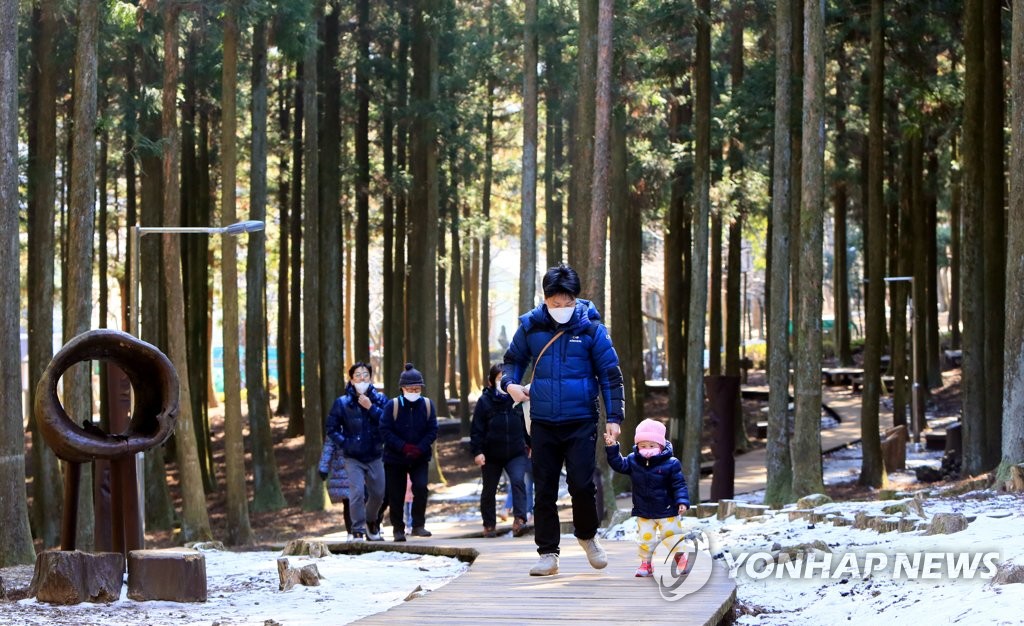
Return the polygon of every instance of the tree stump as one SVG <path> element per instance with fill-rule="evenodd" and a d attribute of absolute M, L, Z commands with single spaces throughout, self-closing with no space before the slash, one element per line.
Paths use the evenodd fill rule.
<path fill-rule="evenodd" d="M 718 501 L 717 516 L 717 520 L 724 520 L 733 515 L 737 502 L 734 500 L 728 499 L 724 499 Z"/>
<path fill-rule="evenodd" d="M 737 519 L 747 519 L 759 516 L 765 515 L 769 509 L 769 507 L 765 505 L 739 503 L 735 505 L 734 513 Z"/>
<path fill-rule="evenodd" d="M 64 605 L 77 604 L 82 602 L 109 603 L 119 599 L 125 570 L 125 562 L 122 553 L 93 553 L 51 550 L 37 554 L 34 575 L 28 594 L 41 602 Z"/>
<path fill-rule="evenodd" d="M 1006 481 L 1004 486 L 1006 491 L 1019 493 L 1024 491 L 1024 464 L 1009 466 L 1009 479 Z"/>
<path fill-rule="evenodd" d="M 882 438 L 881 445 L 883 460 L 883 464 L 887 472 L 906 469 L 906 454 L 907 432 L 906 426 L 900 425 L 893 428 L 887 429 Z"/>
<path fill-rule="evenodd" d="M 834 502 L 831 498 L 825 494 L 810 494 L 799 499 L 796 504 L 798 509 L 812 509 L 819 506 Z"/>
<path fill-rule="evenodd" d="M 158 550 L 134 550 L 129 553 L 129 560 L 128 598 L 138 601 L 160 600 L 178 602 L 205 602 L 207 598 L 207 580 L 204 554 L 184 547 Z"/>
<path fill-rule="evenodd" d="M 319 586 L 322 578 L 315 564 L 309 564 L 297 569 L 289 566 L 288 558 L 282 557 L 277 559 L 277 566 L 280 580 L 279 591 L 287 591 L 298 584 L 306 586 Z"/>
<path fill-rule="evenodd" d="M 968 520 L 963 514 L 957 513 L 937 513 L 933 518 L 928 528 L 925 533 L 926 535 L 947 534 L 952 534 L 966 529 L 968 525 Z"/>

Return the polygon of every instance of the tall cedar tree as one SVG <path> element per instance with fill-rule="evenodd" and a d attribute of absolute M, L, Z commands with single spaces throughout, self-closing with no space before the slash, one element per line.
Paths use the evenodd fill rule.
<path fill-rule="evenodd" d="M 226 542 L 230 545 L 247 545 L 253 543 L 254 537 L 249 521 L 241 405 L 241 368 L 239 358 L 239 328 L 237 258 L 236 237 L 225 235 L 222 239 L 223 346 L 224 388 L 224 431 L 227 514 L 227 531 Z M 236 196 L 237 160 L 236 131 L 237 127 L 238 25 L 238 0 L 232 0 L 225 6 L 223 47 L 221 144 L 222 152 L 222 224 L 234 224 L 236 220 Z"/>
<path fill-rule="evenodd" d="M 274 455 L 265 364 L 267 328 L 266 297 L 266 231 L 250 233 L 246 269 L 246 351 L 245 364 L 248 412 L 251 437 L 253 476 L 253 512 L 280 510 L 286 505 L 281 488 L 276 461 Z M 267 130 L 268 112 L 267 43 L 267 20 L 261 19 L 255 24 L 253 33 L 251 81 L 252 89 L 251 114 L 250 219 L 266 221 L 267 187 L 266 169 L 268 158 Z M 280 231 L 283 241 L 288 240 L 283 224 Z"/>
<path fill-rule="evenodd" d="M 34 22 L 32 49 L 34 71 L 31 76 L 35 86 L 31 91 L 32 101 L 28 119 L 35 120 L 34 154 L 30 160 L 29 179 L 28 247 L 28 299 L 29 407 L 34 407 L 35 387 L 53 356 L 54 247 L 55 243 L 54 222 L 56 147 L 56 118 L 57 60 L 51 49 L 57 33 L 58 6 L 56 0 L 43 0 L 33 14 Z M 36 425 L 35 412 L 30 410 L 30 427 L 32 432 L 33 524 L 45 550 L 59 545 L 60 523 L 63 507 L 61 474 L 57 459 L 50 447 L 45 444 Z"/>
<path fill-rule="evenodd" d="M 523 70 L 523 137 L 520 234 L 519 297 L 519 311 L 525 312 L 533 308 L 535 302 L 537 259 L 536 244 L 538 136 L 538 80 L 537 75 L 538 41 L 537 26 L 538 0 L 526 0 L 524 4 L 524 18 L 523 39 L 524 43 Z"/>
<path fill-rule="evenodd" d="M 696 39 L 694 77 L 694 108 L 695 130 L 693 240 L 692 262 L 690 268 L 690 284 L 694 286 L 703 285 L 707 282 L 710 204 L 711 81 L 710 0 L 696 0 Z M 681 459 L 693 504 L 699 503 L 700 456 L 704 398 L 703 389 L 703 357 L 705 346 L 705 324 L 708 294 L 704 288 L 695 288 L 691 293 L 686 330 L 687 345 L 685 422 Z"/>
<path fill-rule="evenodd" d="M 18 220 L 18 70 L 17 63 L 18 37 L 17 2 L 13 0 L 0 0 L 0 47 L 7 52 L 0 56 L 0 266 L 7 268 L 0 276 L 0 363 L 0 471 L 0 498 L 5 504 L 0 510 L 0 567 L 33 563 L 35 555 L 29 521 L 25 486 L 24 441 L 22 430 L 22 404 L 19 332 L 20 305 L 19 272 L 14 270 L 19 267 Z"/>
<path fill-rule="evenodd" d="M 62 292 L 64 299 L 64 343 L 91 329 L 93 290 L 93 249 L 96 185 L 95 180 L 96 160 L 95 123 L 97 111 L 97 40 L 99 25 L 98 0 L 85 0 L 78 5 L 73 101 L 74 111 L 72 159 L 68 219 L 66 281 Z M 71 367 L 64 377 L 64 408 L 75 422 L 92 421 L 91 370 L 84 363 Z M 90 550 L 94 544 L 94 525 L 91 466 L 87 464 L 82 470 L 78 506 L 78 536 L 75 545 L 84 550 Z"/>
<path fill-rule="evenodd" d="M 306 232 L 303 244 L 303 285 L 302 294 L 303 316 L 306 321 L 302 338 L 304 382 L 303 388 L 305 445 L 304 450 L 305 472 L 303 510 L 322 511 L 326 503 L 324 484 L 319 475 L 318 466 L 323 442 L 320 343 L 320 326 L 316 321 L 319 314 L 320 287 L 319 264 L 319 214 L 318 149 L 317 56 L 319 44 L 317 32 L 323 13 L 323 0 L 317 0 L 313 5 L 307 30 L 308 38 L 304 61 L 303 90 L 303 117 L 305 136 L 303 144 L 303 170 L 305 187 L 303 200 L 302 225 Z"/>
<path fill-rule="evenodd" d="M 1011 45 L 1011 76 L 1013 81 L 1011 95 L 1011 137 L 1009 195 L 1008 252 L 1007 258 L 1013 260 L 1007 267 L 1006 346 L 1004 354 L 1005 369 L 1003 398 L 1002 453 L 998 476 L 1002 480 L 1009 478 L 1010 466 L 1024 463 L 1024 305 L 1024 241 L 1024 86 L 1018 83 L 1024 75 L 1024 11 L 1013 11 Z"/>
<path fill-rule="evenodd" d="M 883 193 L 883 174 L 884 160 L 883 145 L 884 54 L 884 13 L 883 0 L 872 0 L 870 24 L 870 60 L 868 152 L 868 211 L 865 256 L 866 260 L 866 314 L 864 360 L 864 383 L 862 393 L 861 430 L 864 449 L 859 484 L 878 488 L 886 483 L 885 471 L 882 463 L 879 430 L 879 401 L 881 381 L 881 356 L 885 331 L 884 300 L 886 291 L 884 282 L 886 241 L 885 212 Z"/>
<path fill-rule="evenodd" d="M 790 0 L 777 0 L 776 5 L 776 20 L 775 89 L 773 156 L 771 232 L 770 244 L 769 331 L 768 349 L 769 411 L 768 419 L 766 504 L 778 506 L 793 500 L 793 479 L 790 448 L 788 332 L 790 279 L 788 262 L 790 245 L 789 219 L 792 193 L 791 180 L 789 176 L 792 158 L 790 139 L 790 127 L 792 103 L 790 87 L 793 69 L 790 53 L 793 37 Z"/>
<path fill-rule="evenodd" d="M 178 181 L 179 134 L 177 120 L 177 99 L 179 68 L 178 54 L 179 8 L 176 2 L 166 2 L 162 9 L 164 29 L 164 64 L 161 125 L 164 140 L 162 164 L 163 194 L 162 200 L 164 223 L 170 225 L 180 223 L 180 189 Z M 190 403 L 182 402 L 175 428 L 175 449 L 180 478 L 182 498 L 181 534 L 184 541 L 206 541 L 212 538 L 201 475 L 193 416 Z M 179 375 L 181 397 L 191 398 L 188 373 L 189 367 L 186 351 L 186 338 L 183 288 L 180 261 L 180 235 L 165 232 L 162 237 L 164 285 L 166 292 L 166 307 L 167 341 L 169 356 Z"/>

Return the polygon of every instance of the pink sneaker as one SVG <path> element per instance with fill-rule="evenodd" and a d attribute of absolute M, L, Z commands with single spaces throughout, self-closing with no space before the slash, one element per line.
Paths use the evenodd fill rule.
<path fill-rule="evenodd" d="M 688 563 L 688 558 L 685 552 L 679 552 L 674 555 L 674 557 L 676 568 L 677 573 L 681 573 L 685 571 L 687 567 Z"/>
<path fill-rule="evenodd" d="M 643 561 L 637 569 L 635 573 L 635 577 L 651 577 L 653 574 L 653 568 L 651 562 L 647 561 Z"/>

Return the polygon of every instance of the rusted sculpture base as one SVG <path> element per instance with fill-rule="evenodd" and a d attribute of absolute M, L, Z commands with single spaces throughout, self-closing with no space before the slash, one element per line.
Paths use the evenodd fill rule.
<path fill-rule="evenodd" d="M 128 558 L 128 598 L 138 601 L 160 600 L 179 602 L 205 602 L 207 598 L 207 581 L 204 555 L 196 550 L 181 548 L 136 550 L 130 552 Z"/>
<path fill-rule="evenodd" d="M 125 564 L 123 555 L 119 553 L 88 553 L 77 551 L 46 551 L 37 555 L 34 576 L 28 593 L 41 602 L 65 605 L 77 604 L 81 602 L 109 603 L 119 600 Z"/>

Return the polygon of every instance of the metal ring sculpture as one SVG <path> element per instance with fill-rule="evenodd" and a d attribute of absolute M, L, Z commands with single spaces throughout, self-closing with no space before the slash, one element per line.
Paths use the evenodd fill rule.
<path fill-rule="evenodd" d="M 154 346 L 121 331 L 100 329 L 88 331 L 77 336 L 60 349 L 50 362 L 36 388 L 35 413 L 41 433 L 56 455 L 65 461 L 83 463 L 101 459 L 114 460 L 163 444 L 173 432 L 179 409 L 179 378 L 170 360 Z M 57 395 L 57 381 L 73 364 L 92 360 L 112 361 L 125 372 L 131 384 L 135 398 L 129 426 L 123 433 L 109 434 L 90 425 L 83 429 L 68 416 Z"/>

